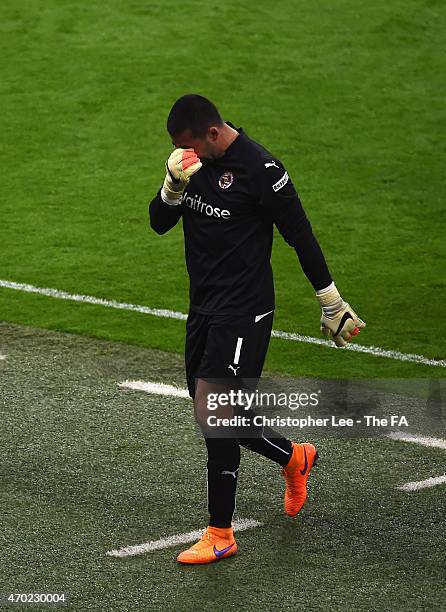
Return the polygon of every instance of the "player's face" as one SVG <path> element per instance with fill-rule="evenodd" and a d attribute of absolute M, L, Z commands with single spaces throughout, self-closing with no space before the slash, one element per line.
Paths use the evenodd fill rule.
<path fill-rule="evenodd" d="M 181 134 L 173 139 L 173 145 L 177 148 L 193 148 L 198 157 L 203 160 L 211 160 L 215 159 L 219 156 L 219 152 L 215 144 L 215 136 L 211 128 L 208 134 L 204 137 L 193 137 L 190 130 L 186 130 Z"/>

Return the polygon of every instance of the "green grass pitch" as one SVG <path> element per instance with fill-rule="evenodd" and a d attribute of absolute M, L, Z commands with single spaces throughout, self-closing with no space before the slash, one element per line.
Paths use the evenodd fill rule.
<path fill-rule="evenodd" d="M 177 4 L 144 1 L 4 0 L 0 7 L 0 156 L 2 193 L 0 208 L 0 279 L 184 312 L 188 304 L 181 226 L 161 238 L 149 230 L 147 204 L 163 179 L 164 161 L 172 147 L 164 126 L 171 103 L 183 93 L 198 92 L 214 100 L 225 118 L 242 127 L 283 161 L 297 188 L 340 291 L 368 324 L 359 341 L 363 344 L 445 359 L 444 192 L 445 143 L 439 126 L 444 125 L 444 3 L 433 0 L 355 2 L 348 0 L 249 2 L 193 0 Z M 281 482 L 274 467 L 248 456 L 237 505 L 244 516 L 264 521 L 265 527 L 240 534 L 241 556 L 197 573 L 175 568 L 173 549 L 122 562 L 105 558 L 105 549 L 200 528 L 205 519 L 202 472 L 194 467 L 205 459 L 187 405 L 116 390 L 116 380 L 130 376 L 181 383 L 184 322 L 63 301 L 0 288 L 0 351 L 9 355 L 0 365 L 5 431 L 0 438 L 4 463 L 1 490 L 5 531 L 0 592 L 12 588 L 67 588 L 76 610 L 207 610 L 210 594 L 231 609 L 433 609 L 446 605 L 440 584 L 444 485 L 412 495 L 395 491 L 396 484 L 444 473 L 444 451 L 379 440 L 340 442 L 322 440 L 324 460 L 318 472 L 314 499 L 299 521 L 289 524 L 280 512 Z M 266 363 L 267 371 L 296 376 L 442 378 L 445 369 L 273 339 Z M 319 314 L 311 287 L 300 269 L 294 252 L 276 235 L 273 256 L 277 303 L 274 328 L 317 337 Z M 76 333 L 73 337 L 48 334 L 35 328 Z M 153 450 L 160 432 L 163 451 Z"/>

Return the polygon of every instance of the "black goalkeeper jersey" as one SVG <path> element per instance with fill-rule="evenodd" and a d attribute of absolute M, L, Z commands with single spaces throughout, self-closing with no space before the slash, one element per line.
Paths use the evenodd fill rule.
<path fill-rule="evenodd" d="M 150 223 L 155 232 L 162 234 L 171 229 L 182 217 L 186 262 L 190 280 L 190 309 L 205 314 L 261 314 L 273 309 L 275 305 L 272 269 L 270 261 L 274 223 L 289 245 L 295 248 L 304 271 L 316 290 L 324 288 L 332 282 L 325 260 L 303 209 L 297 193 L 282 163 L 259 144 L 248 137 L 239 127 L 239 134 L 219 159 L 210 161 L 204 160 L 202 168 L 192 176 L 184 192 L 180 205 L 174 206 L 164 203 L 159 192 L 150 204 Z"/>

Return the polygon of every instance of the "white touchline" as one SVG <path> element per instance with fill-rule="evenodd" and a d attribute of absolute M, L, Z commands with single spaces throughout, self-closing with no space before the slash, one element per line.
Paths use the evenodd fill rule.
<path fill-rule="evenodd" d="M 114 557 L 126 557 L 139 555 L 158 550 L 192 542 L 199 539 L 202 535 L 202 531 L 193 531 L 166 537 L 138 545 L 128 546 L 114 550 L 107 551 L 106 555 Z M 262 526 L 264 524 L 254 519 L 240 519 L 234 521 L 233 525 L 234 531 L 241 531 Z"/>
<path fill-rule="evenodd" d="M 119 383 L 118 387 L 144 391 L 148 393 L 162 395 L 166 395 L 190 399 L 190 397 L 187 389 L 179 388 L 175 386 L 161 383 L 141 381 L 127 381 L 129 380 Z"/>
<path fill-rule="evenodd" d="M 403 485 L 396 487 L 400 490 L 405 491 L 415 491 L 426 488 L 429 488 L 437 485 L 446 483 L 446 474 L 442 476 L 429 478 L 425 480 L 421 481 L 409 482 Z"/>
<path fill-rule="evenodd" d="M 51 288 L 41 288 L 29 284 L 17 283 L 8 281 L 0 280 L 0 287 L 31 293 L 42 295 L 48 297 L 102 306 L 117 309 L 134 311 L 145 314 L 161 317 L 186 320 L 188 315 L 182 313 L 163 309 L 156 309 L 145 306 L 99 298 L 92 296 L 77 294 L 73 294 Z"/>
<path fill-rule="evenodd" d="M 186 320 L 188 316 L 184 313 L 163 309 L 152 308 L 145 306 L 105 299 L 87 295 L 73 294 L 55 289 L 37 287 L 29 284 L 0 280 L 0 287 L 66 300 L 98 305 L 110 308 L 133 311 L 154 316 L 182 320 Z M 446 360 L 431 359 L 421 355 L 407 353 L 370 346 L 365 346 L 357 344 L 349 344 L 343 350 L 363 353 L 374 356 L 387 358 L 405 362 L 411 362 L 426 365 L 446 368 Z M 292 341 L 307 343 L 337 349 L 333 341 L 277 330 L 272 330 L 272 337 Z"/>
<path fill-rule="evenodd" d="M 446 440 L 438 438 L 423 436 L 415 435 L 407 433 L 400 431 L 395 432 L 390 432 L 387 437 L 395 440 L 400 441 L 415 443 L 424 446 L 437 448 L 446 449 Z"/>
<path fill-rule="evenodd" d="M 357 344 L 350 344 L 339 350 L 358 352 L 371 355 L 378 357 L 383 357 L 405 362 L 412 362 L 431 366 L 446 367 L 446 360 L 438 360 L 425 357 L 421 355 L 400 352 L 393 350 L 383 349 L 379 347 L 369 346 L 365 346 Z M 273 330 L 271 336 L 287 340 L 295 341 L 324 346 L 331 348 L 337 349 L 334 343 L 328 340 L 297 334 L 296 333 Z"/>

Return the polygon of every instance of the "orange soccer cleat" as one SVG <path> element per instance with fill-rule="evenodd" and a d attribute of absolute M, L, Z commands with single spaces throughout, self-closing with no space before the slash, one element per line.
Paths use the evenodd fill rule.
<path fill-rule="evenodd" d="M 218 528 L 209 526 L 204 532 L 200 540 L 188 549 L 180 553 L 177 557 L 177 561 L 184 564 L 205 564 L 214 562 L 234 555 L 237 551 L 237 545 L 234 537 L 232 528 Z"/>
<path fill-rule="evenodd" d="M 318 454 L 316 449 L 312 444 L 306 443 L 300 444 L 292 442 L 293 450 L 291 458 L 287 465 L 283 468 L 282 473 L 285 480 L 286 487 L 285 492 L 285 511 L 289 516 L 293 516 L 297 515 L 304 505 L 307 499 L 307 483 L 308 477 L 313 466 L 317 464 Z"/>

